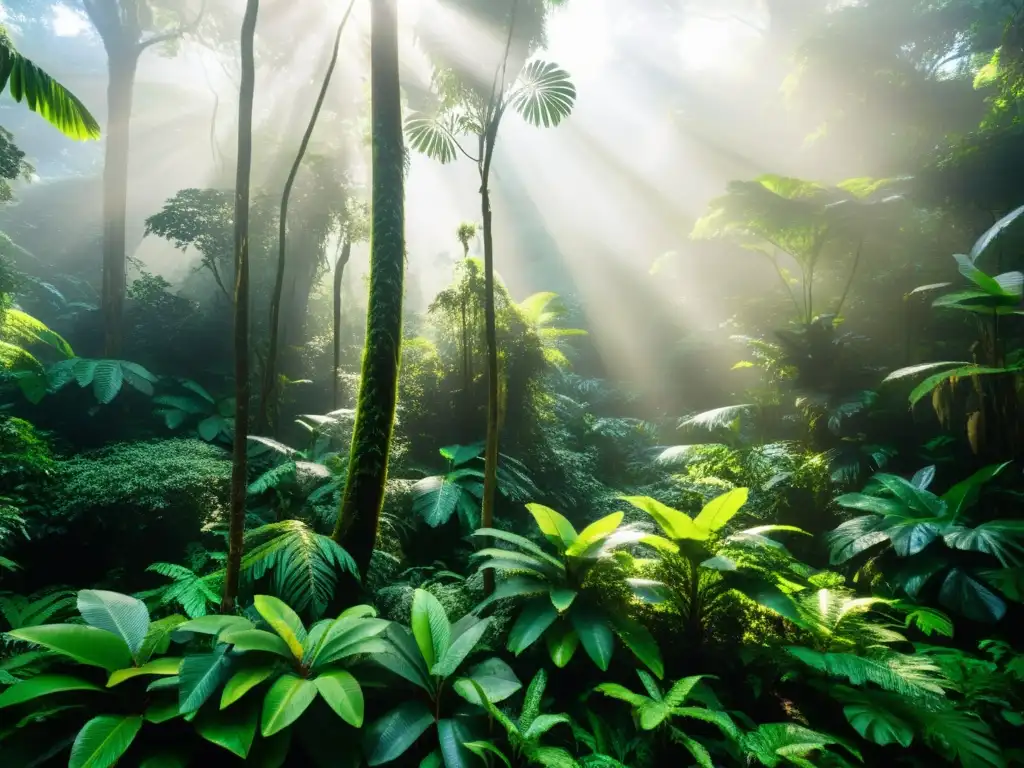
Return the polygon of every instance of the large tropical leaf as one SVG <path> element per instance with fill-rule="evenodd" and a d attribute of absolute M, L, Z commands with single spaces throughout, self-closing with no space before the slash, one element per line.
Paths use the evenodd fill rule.
<path fill-rule="evenodd" d="M 21 681 L 5 689 L 0 695 L 0 708 L 17 705 L 43 696 L 70 691 L 102 691 L 101 687 L 87 681 L 67 675 L 59 674 L 42 674 Z"/>
<path fill-rule="evenodd" d="M 78 140 L 97 139 L 100 135 L 100 126 L 81 101 L 62 85 L 29 59 L 19 53 L 5 30 L 0 26 L 0 93 L 9 88 L 11 96 L 18 102 L 24 101 L 28 108 L 41 116 L 68 137 Z"/>
<path fill-rule="evenodd" d="M 556 126 L 571 114 L 576 98 L 577 93 L 569 74 L 556 64 L 537 60 L 528 64 L 521 73 L 518 81 L 509 96 L 509 102 L 531 125 L 547 127 Z"/>
<path fill-rule="evenodd" d="M 125 716 L 103 715 L 94 718 L 87 722 L 79 732 L 72 746 L 68 768 L 110 768 L 121 758 L 131 745 L 142 725 L 144 719 L 140 716 Z"/>
<path fill-rule="evenodd" d="M 89 626 L 70 624 L 50 624 L 13 630 L 7 633 L 10 637 L 43 646 L 51 650 L 71 658 L 83 664 L 100 667 L 110 672 L 132 665 L 132 660 L 130 649 L 120 637 L 104 630 Z"/>
<path fill-rule="evenodd" d="M 221 683 L 226 681 L 230 673 L 231 657 L 226 655 L 227 646 L 221 645 L 210 653 L 186 656 L 181 664 L 179 672 L 179 710 L 183 715 L 196 711 L 213 693 Z"/>
<path fill-rule="evenodd" d="M 407 751 L 435 720 L 425 704 L 419 701 L 408 701 L 373 723 L 364 731 L 364 745 L 368 765 L 375 766 L 394 760 Z"/>
<path fill-rule="evenodd" d="M 313 680 L 317 690 L 334 712 L 344 721 L 357 728 L 362 726 L 364 715 L 364 702 L 362 690 L 358 682 L 352 674 L 343 670 L 335 670 L 320 675 Z"/>
<path fill-rule="evenodd" d="M 471 667 L 464 678 L 459 678 L 453 685 L 453 689 L 461 696 L 472 703 L 482 705 L 478 691 L 483 691 L 488 701 L 495 703 L 503 701 L 516 693 L 522 686 L 520 681 L 508 664 L 499 658 L 493 657 Z"/>
<path fill-rule="evenodd" d="M 81 590 L 78 595 L 77 606 L 80 613 L 88 624 L 111 633 L 121 638 L 137 659 L 149 628 L 149 613 L 144 603 L 139 599 L 119 593 L 102 590 Z"/>
<path fill-rule="evenodd" d="M 312 681 L 301 678 L 291 674 L 284 674 L 275 681 L 264 698 L 261 719 L 261 734 L 266 738 L 288 727 L 298 719 L 315 699 L 318 693 L 318 686 Z"/>
<path fill-rule="evenodd" d="M 204 710 L 195 720 L 196 731 L 201 737 L 225 749 L 243 759 L 247 757 L 254 741 L 259 721 L 259 708 L 255 699 L 244 705 L 225 710 Z"/>

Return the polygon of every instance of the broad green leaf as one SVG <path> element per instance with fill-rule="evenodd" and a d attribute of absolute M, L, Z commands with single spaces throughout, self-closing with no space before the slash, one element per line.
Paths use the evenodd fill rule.
<path fill-rule="evenodd" d="M 708 675 L 697 675 L 683 678 L 675 682 L 664 697 L 665 703 L 670 707 L 678 707 L 686 701 L 694 689 Z"/>
<path fill-rule="evenodd" d="M 257 652 L 263 651 L 277 655 L 290 660 L 295 658 L 293 649 L 284 638 L 279 635 L 263 630 L 251 629 L 237 631 L 231 630 L 225 631 L 218 640 L 223 643 L 231 645 L 238 651 Z"/>
<path fill-rule="evenodd" d="M 434 115 L 418 112 L 409 116 L 404 123 L 404 131 L 411 148 L 443 164 L 455 161 L 458 150 L 454 134 L 458 129 L 454 121 L 448 113 Z"/>
<path fill-rule="evenodd" d="M 1024 520 L 994 520 L 971 528 L 955 526 L 946 531 L 943 536 L 945 543 L 952 548 L 966 551 L 981 552 L 995 557 L 1003 567 L 1013 567 L 1021 564 L 1019 554 L 1024 554 Z"/>
<path fill-rule="evenodd" d="M 245 693 L 266 680 L 274 673 L 276 667 L 272 664 L 260 664 L 262 665 L 241 669 L 229 678 L 222 691 L 219 708 L 224 709 L 239 700 Z"/>
<path fill-rule="evenodd" d="M 376 766 L 396 759 L 407 751 L 434 722 L 434 717 L 425 704 L 419 701 L 407 701 L 376 721 L 364 730 L 364 748 L 369 766 Z"/>
<path fill-rule="evenodd" d="M 240 758 L 244 759 L 248 756 L 254 742 L 259 719 L 259 707 L 255 699 L 243 705 L 226 710 L 204 710 L 196 719 L 194 724 L 197 732 L 202 738 L 227 750 Z"/>
<path fill-rule="evenodd" d="M 524 736 L 528 740 L 537 740 L 555 726 L 561 724 L 568 724 L 570 721 L 567 715 L 561 714 L 540 714 L 529 726 Z"/>
<path fill-rule="evenodd" d="M 410 631 L 404 627 L 394 624 L 385 632 L 385 639 L 392 649 L 388 652 L 376 654 L 371 659 L 376 663 L 432 694 L 435 688 L 424 659 Z"/>
<path fill-rule="evenodd" d="M 548 594 L 550 589 L 549 583 L 533 576 L 521 575 L 512 575 L 501 580 L 497 585 L 493 593 L 482 601 L 474 610 L 478 613 L 488 606 L 497 601 L 516 597 Z"/>
<path fill-rule="evenodd" d="M 175 657 L 163 657 L 138 667 L 130 667 L 113 672 L 108 679 L 107 688 L 112 687 L 134 677 L 145 675 L 178 675 L 182 659 Z"/>
<path fill-rule="evenodd" d="M 727 524 L 747 501 L 749 491 L 745 488 L 736 488 L 717 497 L 708 502 L 694 520 L 696 526 L 710 532 L 716 532 Z"/>
<path fill-rule="evenodd" d="M 308 640 L 306 661 L 312 664 L 313 668 L 319 668 L 357 653 L 363 653 L 378 646 L 375 640 L 389 627 L 390 622 L 380 619 L 357 616 L 340 617 L 329 625 L 311 654 Z"/>
<path fill-rule="evenodd" d="M 471 768 L 472 760 L 470 751 L 463 746 L 465 742 L 470 740 L 471 736 L 466 727 L 460 720 L 453 718 L 445 718 L 437 721 L 438 741 L 446 768 Z"/>
<path fill-rule="evenodd" d="M 81 590 L 78 594 L 78 610 L 88 624 L 99 629 L 112 633 L 122 639 L 136 659 L 148 632 L 149 626 L 149 613 L 144 602 L 138 599 L 124 594 L 102 590 Z"/>
<path fill-rule="evenodd" d="M 636 598 L 642 602 L 653 604 L 661 603 L 671 599 L 672 593 L 671 589 L 664 584 L 653 580 L 633 578 L 625 579 L 625 582 L 630 588 Z M 708 567 L 706 562 L 701 565 Z"/>
<path fill-rule="evenodd" d="M 952 519 L 955 520 L 975 502 L 980 492 L 981 487 L 999 474 L 1013 462 L 1005 462 L 1000 464 L 989 465 L 977 471 L 967 478 L 956 484 L 941 496 L 946 503 Z"/>
<path fill-rule="evenodd" d="M 94 684 L 68 675 L 58 674 L 41 674 L 20 681 L 6 688 L 0 695 L 0 708 L 12 706 L 47 695 L 69 691 L 100 691 L 104 689 Z"/>
<path fill-rule="evenodd" d="M 843 711 L 850 725 L 865 739 L 881 746 L 897 744 L 907 749 L 912 743 L 914 735 L 914 727 L 890 710 L 879 705 L 872 698 L 845 706 Z"/>
<path fill-rule="evenodd" d="M 227 647 L 221 644 L 212 653 L 188 656 L 184 658 L 179 669 L 179 705 L 182 715 L 197 711 L 216 689 L 228 677 L 232 659 L 226 655 Z"/>
<path fill-rule="evenodd" d="M 977 240 L 972 248 L 969 256 L 972 261 L 977 261 L 987 250 L 996 239 L 1003 235 L 1006 230 L 1014 224 L 1024 211 L 1024 206 L 1020 206 L 1004 216 L 991 227 Z"/>
<path fill-rule="evenodd" d="M 104 630 L 90 626 L 73 624 L 47 624 L 34 627 L 28 627 L 12 630 L 7 633 L 10 637 L 43 646 L 51 650 L 71 658 L 83 664 L 99 667 L 111 672 L 130 666 L 132 662 L 132 654 L 127 644 L 118 636 Z"/>
<path fill-rule="evenodd" d="M 509 96 L 509 103 L 526 121 L 535 126 L 551 127 L 556 126 L 571 114 L 576 98 L 576 90 L 568 73 L 554 63 L 536 60 L 529 63 L 522 72 L 517 83 Z"/>
<path fill-rule="evenodd" d="M 646 730 L 652 730 L 659 726 L 671 713 L 670 708 L 663 702 L 647 700 L 637 708 L 637 713 L 641 729 Z"/>
<path fill-rule="evenodd" d="M 517 656 L 536 641 L 558 617 L 558 612 L 547 597 L 533 599 L 525 605 L 519 616 L 510 630 L 507 644 L 508 650 Z"/>
<path fill-rule="evenodd" d="M 577 534 L 574 528 L 564 516 L 549 507 L 534 503 L 530 503 L 525 505 L 534 518 L 542 534 L 561 551 L 565 550 L 575 542 Z"/>
<path fill-rule="evenodd" d="M 261 734 L 265 737 L 271 736 L 294 723 L 305 711 L 317 696 L 317 686 L 311 681 L 300 678 L 290 674 L 285 674 L 278 678 L 268 691 L 264 699 L 261 720 Z"/>
<path fill-rule="evenodd" d="M 362 690 L 356 678 L 349 672 L 342 670 L 336 670 L 319 675 L 313 681 L 314 685 L 326 702 L 342 720 L 357 728 L 362 727 L 364 715 L 364 702 Z"/>
<path fill-rule="evenodd" d="M 249 620 L 243 617 L 227 615 L 208 615 L 192 619 L 176 627 L 175 634 L 184 633 L 193 633 L 217 636 L 226 631 L 237 631 L 254 629 L 255 625 Z"/>
<path fill-rule="evenodd" d="M 414 637 L 428 668 L 432 668 L 439 659 L 443 658 L 451 642 L 451 626 L 445 610 L 435 596 L 423 589 L 415 589 L 411 614 L 411 627 Z"/>
<path fill-rule="evenodd" d="M 603 683 L 596 686 L 594 690 L 612 698 L 624 701 L 634 707 L 638 707 L 650 700 L 648 697 L 638 694 L 619 684 L 615 683 Z"/>
<path fill-rule="evenodd" d="M 588 606 L 579 606 L 569 614 L 569 619 L 579 637 L 584 650 L 599 669 L 607 671 L 614 648 L 614 637 L 612 628 L 605 615 Z"/>
<path fill-rule="evenodd" d="M 303 658 L 303 646 L 307 633 L 298 615 L 285 603 L 276 597 L 265 595 L 255 595 L 254 600 L 255 608 L 263 618 L 285 642 L 295 658 L 299 660 Z"/>
<path fill-rule="evenodd" d="M 579 533 L 577 538 L 565 551 L 565 556 L 574 557 L 582 555 L 590 546 L 605 538 L 618 528 L 624 517 L 624 512 L 615 512 L 590 524 Z"/>
<path fill-rule="evenodd" d="M 574 589 L 566 587 L 551 587 L 549 594 L 552 603 L 559 613 L 563 613 L 570 608 L 578 593 L 578 591 Z"/>
<path fill-rule="evenodd" d="M 664 675 L 664 666 L 659 648 L 651 633 L 640 623 L 623 615 L 614 616 L 615 630 L 621 640 L 637 659 L 647 667 L 658 679 L 662 679 Z"/>
<path fill-rule="evenodd" d="M 971 258 L 962 254 L 954 254 L 954 258 L 957 262 L 960 273 L 966 278 L 983 290 L 986 294 L 994 296 L 1002 296 L 1004 292 L 998 282 L 992 277 L 985 273 L 976 266 Z"/>
<path fill-rule="evenodd" d="M 670 507 L 650 497 L 634 496 L 622 496 L 622 500 L 652 516 L 671 540 L 696 540 L 701 541 L 708 539 L 708 531 L 698 526 L 689 516 Z"/>
<path fill-rule="evenodd" d="M 181 715 L 176 697 L 172 698 L 160 698 L 152 701 L 145 711 L 144 716 L 145 721 L 157 724 L 169 721 L 181 716 Z"/>
<path fill-rule="evenodd" d="M 441 749 L 435 749 L 426 756 L 419 764 L 419 768 L 445 768 L 444 763 L 444 759 L 440 750 Z"/>
<path fill-rule="evenodd" d="M 525 537 L 504 530 L 489 528 L 480 528 L 471 535 L 501 540 L 511 544 L 527 553 L 547 562 L 554 568 L 564 570 L 564 564 L 559 560 Z"/>
<path fill-rule="evenodd" d="M 488 618 L 473 624 L 461 634 L 451 644 L 444 655 L 431 669 L 431 674 L 439 677 L 446 678 L 452 675 L 477 646 L 492 621 Z"/>
<path fill-rule="evenodd" d="M 477 688 L 472 684 L 474 683 L 482 689 L 488 700 L 493 703 L 501 702 L 513 695 L 523 686 L 509 665 L 499 658 L 493 657 L 471 667 L 464 678 L 459 678 L 453 685 L 454 691 L 471 703 L 482 705 Z"/>
<path fill-rule="evenodd" d="M 564 668 L 569 662 L 577 650 L 579 643 L 579 636 L 571 627 L 566 620 L 562 620 L 553 626 L 546 636 L 546 643 L 550 658 L 557 668 Z"/>
<path fill-rule="evenodd" d="M 124 716 L 102 715 L 89 720 L 79 732 L 72 746 L 68 768 L 110 768 L 121 758 L 131 745 L 142 725 L 144 719 L 140 716 Z"/>
<path fill-rule="evenodd" d="M 1006 604 L 1001 598 L 960 568 L 950 570 L 943 582 L 939 594 L 940 603 L 974 621 L 990 623 L 1000 620 L 1006 613 Z"/>

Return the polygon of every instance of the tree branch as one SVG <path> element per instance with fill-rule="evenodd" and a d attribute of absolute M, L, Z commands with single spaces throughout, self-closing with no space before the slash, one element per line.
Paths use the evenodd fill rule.
<path fill-rule="evenodd" d="M 174 29 L 168 32 L 154 35 L 151 37 L 138 43 L 138 50 L 140 53 L 149 47 L 181 37 L 194 31 L 199 25 L 205 15 L 207 0 L 203 0 L 202 4 L 196 17 L 190 24 L 180 25 Z"/>

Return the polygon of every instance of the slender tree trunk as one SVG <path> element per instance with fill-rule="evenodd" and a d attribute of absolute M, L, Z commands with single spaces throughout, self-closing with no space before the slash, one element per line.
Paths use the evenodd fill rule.
<path fill-rule="evenodd" d="M 370 254 L 371 270 L 365 348 L 348 477 L 333 537 L 347 548 L 364 576 L 368 569 L 376 541 L 379 518 L 386 485 L 387 467 L 397 398 L 400 361 L 405 250 L 404 221 L 404 172 L 405 154 L 403 142 L 396 0 L 371 0 L 372 233 Z"/>
<path fill-rule="evenodd" d="M 130 140 L 130 122 L 139 51 L 135 45 L 116 46 L 112 44 L 108 50 L 108 113 L 103 184 L 103 243 L 102 312 L 104 319 L 104 355 L 108 358 L 119 358 L 121 351 L 123 328 L 123 314 L 126 291 L 126 218 Z"/>
<path fill-rule="evenodd" d="M 280 208 L 279 223 L 279 253 L 274 290 L 271 301 L 269 350 L 264 371 L 261 392 L 259 422 L 262 426 L 270 427 L 269 414 L 272 400 L 276 399 L 278 389 L 276 378 L 280 325 L 280 311 L 285 273 L 286 257 L 287 218 L 290 195 L 321 111 L 337 62 L 342 34 L 355 1 L 351 0 L 337 31 L 329 64 L 310 118 L 285 184 Z"/>
<path fill-rule="evenodd" d="M 481 518 L 481 527 L 493 528 L 497 485 L 497 467 L 499 452 L 499 375 L 496 327 L 495 290 L 492 219 L 489 189 L 489 176 L 499 118 L 495 117 L 484 142 L 484 155 L 481 170 L 481 205 L 484 260 L 485 296 L 484 304 L 487 381 L 487 424 L 485 448 L 485 471 Z M 490 594 L 494 588 L 494 576 L 492 568 L 484 572 L 484 594 Z"/>
<path fill-rule="evenodd" d="M 235 257 L 234 330 L 235 378 L 236 405 L 227 562 L 221 612 L 233 611 L 237 597 L 243 546 L 247 476 L 247 446 L 249 407 L 249 250 L 248 235 L 252 140 L 252 122 L 255 81 L 254 40 L 260 0 L 248 0 L 241 30 L 241 79 L 238 120 L 238 144 L 234 215 Z"/>
<path fill-rule="evenodd" d="M 334 411 L 339 408 L 339 382 L 340 360 L 341 293 L 344 273 L 345 268 L 350 258 L 352 245 L 350 239 L 346 237 L 336 263 L 333 281 L 333 326 L 332 330 L 333 352 L 332 401 Z"/>

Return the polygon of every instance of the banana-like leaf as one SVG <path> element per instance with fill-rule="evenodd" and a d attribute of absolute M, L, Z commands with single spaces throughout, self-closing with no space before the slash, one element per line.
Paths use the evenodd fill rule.
<path fill-rule="evenodd" d="M 125 716 L 103 715 L 94 718 L 87 722 L 79 732 L 72 746 L 68 768 L 111 768 L 121 758 L 131 745 L 142 726 L 143 720 L 142 716 Z"/>

